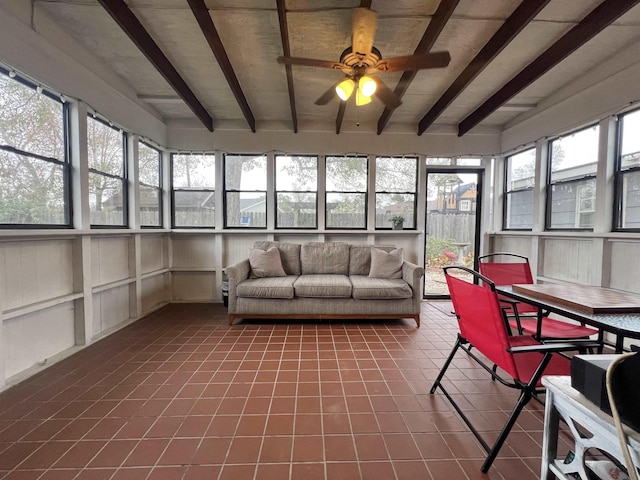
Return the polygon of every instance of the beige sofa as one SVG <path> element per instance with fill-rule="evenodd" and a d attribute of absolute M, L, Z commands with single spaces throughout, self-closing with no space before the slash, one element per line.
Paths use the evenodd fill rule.
<path fill-rule="evenodd" d="M 413 318 L 420 326 L 420 305 L 422 298 L 421 279 L 424 274 L 423 268 L 402 259 L 402 251 L 389 246 L 332 242 L 323 243 L 315 242 L 300 244 L 262 241 L 255 243 L 249 257 L 225 269 L 229 282 L 228 306 L 229 324 L 240 318 L 351 319 L 372 319 Z M 274 269 L 276 276 L 265 274 L 255 257 L 277 259 L 278 253 L 283 272 L 278 269 L 281 265 L 269 265 L 268 269 Z M 274 246 L 277 251 L 274 258 Z"/>

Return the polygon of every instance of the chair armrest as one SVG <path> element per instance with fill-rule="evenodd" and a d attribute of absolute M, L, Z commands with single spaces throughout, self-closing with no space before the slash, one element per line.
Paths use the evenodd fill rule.
<path fill-rule="evenodd" d="M 224 270 L 227 275 L 229 282 L 228 313 L 235 313 L 236 299 L 237 299 L 236 290 L 237 285 L 244 280 L 248 279 L 251 270 L 249 260 L 245 259 L 235 264 L 227 267 Z"/>
<path fill-rule="evenodd" d="M 576 350 L 580 350 L 586 348 L 596 348 L 600 345 L 596 342 L 577 342 L 573 343 L 565 342 L 559 342 L 557 343 L 550 343 L 513 347 L 509 349 L 513 354 L 522 353 L 529 353 L 533 352 L 546 353 L 560 352 Z"/>

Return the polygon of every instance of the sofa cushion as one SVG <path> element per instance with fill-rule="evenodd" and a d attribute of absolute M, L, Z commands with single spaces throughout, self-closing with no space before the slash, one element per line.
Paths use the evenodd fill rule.
<path fill-rule="evenodd" d="M 346 298 L 351 297 L 352 287 L 349 277 L 345 275 L 327 274 L 303 274 L 297 278 L 294 284 L 295 294 L 298 297 L 321 297 Z"/>
<path fill-rule="evenodd" d="M 411 287 L 403 279 L 394 279 L 376 278 L 358 275 L 352 275 L 350 278 L 352 285 L 352 294 L 353 298 L 362 300 L 371 299 L 400 299 L 411 298 L 413 294 Z"/>
<path fill-rule="evenodd" d="M 298 275 L 301 273 L 300 264 L 300 254 L 301 246 L 300 244 L 272 241 L 255 241 L 253 247 L 254 248 L 258 248 L 263 250 L 267 250 L 272 247 L 277 247 L 279 251 L 283 268 L 287 275 Z"/>
<path fill-rule="evenodd" d="M 282 266 L 279 250 L 275 247 L 272 247 L 267 250 L 257 249 L 250 250 L 249 259 L 251 269 L 250 278 L 277 277 L 284 277 L 286 274 Z"/>
<path fill-rule="evenodd" d="M 236 288 L 237 297 L 272 298 L 290 299 L 294 297 L 294 283 L 298 276 L 287 276 L 285 277 L 272 277 L 248 279 L 239 283 Z"/>
<path fill-rule="evenodd" d="M 392 279 L 397 279 L 402 278 L 403 252 L 402 249 L 396 249 L 390 252 L 386 252 L 376 248 L 371 248 L 371 267 L 369 273 L 369 277 Z"/>
<path fill-rule="evenodd" d="M 349 275 L 368 275 L 370 270 L 371 260 L 371 248 L 375 247 L 384 251 L 389 252 L 397 248 L 391 245 L 380 245 L 358 244 L 353 244 L 350 246 L 349 263 L 350 263 L 349 270 Z"/>
<path fill-rule="evenodd" d="M 345 243 L 333 242 L 321 243 L 323 242 L 310 242 L 301 245 L 301 272 L 303 275 L 310 274 L 331 274 L 348 275 L 349 271 L 349 245 Z"/>

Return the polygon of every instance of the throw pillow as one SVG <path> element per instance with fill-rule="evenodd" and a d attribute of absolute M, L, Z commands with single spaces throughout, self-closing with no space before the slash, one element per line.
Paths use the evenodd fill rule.
<path fill-rule="evenodd" d="M 403 250 L 401 248 L 395 249 L 390 252 L 386 252 L 380 249 L 371 247 L 371 265 L 369 273 L 369 277 L 392 279 L 397 279 L 402 278 Z"/>
<path fill-rule="evenodd" d="M 251 249 L 249 255 L 249 260 L 251 268 L 251 278 L 276 277 L 284 277 L 286 274 L 283 268 L 279 251 L 276 247 L 272 247 L 267 250 L 257 249 Z"/>

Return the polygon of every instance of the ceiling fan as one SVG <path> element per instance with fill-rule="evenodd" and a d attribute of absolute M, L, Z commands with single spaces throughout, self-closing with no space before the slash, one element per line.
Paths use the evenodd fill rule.
<path fill-rule="evenodd" d="M 318 105 L 325 105 L 337 94 L 341 100 L 346 101 L 356 91 L 356 105 L 360 106 L 371 102 L 371 96 L 375 95 L 390 109 L 397 108 L 401 103 L 400 98 L 379 79 L 371 74 L 404 71 L 413 71 L 422 69 L 446 67 L 450 61 L 450 54 L 446 52 L 437 52 L 388 58 L 384 59 L 378 49 L 373 44 L 377 21 L 377 13 L 367 8 L 358 7 L 353 10 L 352 25 L 352 46 L 343 51 L 338 62 L 296 57 L 278 57 L 277 61 L 282 64 L 319 67 L 340 70 L 345 74 L 345 78 L 336 83 L 314 102 Z"/>

